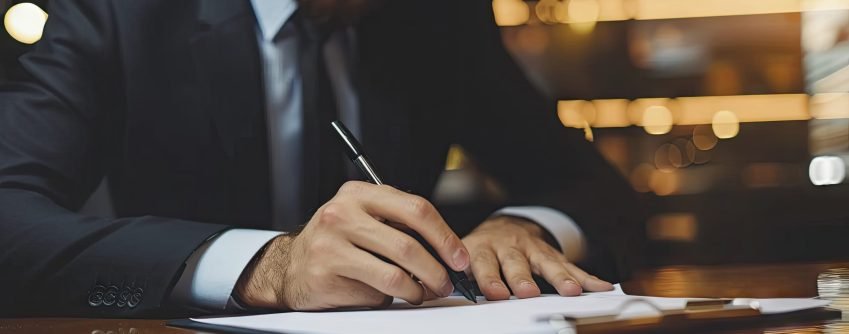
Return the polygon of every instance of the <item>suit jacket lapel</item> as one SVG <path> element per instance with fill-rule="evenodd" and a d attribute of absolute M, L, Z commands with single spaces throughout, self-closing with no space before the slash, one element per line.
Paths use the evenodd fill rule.
<path fill-rule="evenodd" d="M 207 104 L 224 150 L 231 158 L 236 156 L 236 152 L 242 139 L 265 135 L 264 98 L 260 58 L 256 36 L 255 18 L 249 1 L 223 0 L 199 0 L 197 18 L 197 31 L 191 40 L 197 73 L 211 100 Z"/>

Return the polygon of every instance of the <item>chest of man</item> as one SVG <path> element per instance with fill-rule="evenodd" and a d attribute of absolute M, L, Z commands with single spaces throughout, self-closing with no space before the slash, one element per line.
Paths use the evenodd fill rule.
<path fill-rule="evenodd" d="M 268 227 L 271 201 L 269 151 L 265 106 L 266 98 L 261 57 L 256 37 L 256 22 L 248 3 L 200 2 L 195 6 L 184 4 L 171 9 L 170 16 L 154 27 L 144 25 L 144 15 L 117 17 L 126 26 L 120 33 L 124 109 L 114 111 L 121 114 L 117 141 L 109 166 L 114 205 L 118 215 L 152 214 L 204 221 L 234 223 L 247 227 Z M 356 27 L 357 46 L 352 65 L 353 87 L 357 96 L 362 139 L 375 163 L 391 184 L 425 195 L 429 194 L 443 165 L 444 156 L 458 122 L 455 71 L 455 62 L 440 35 L 426 28 L 392 16 L 392 12 L 370 18 Z M 119 13 L 139 12 L 127 8 Z M 141 13 L 157 12 L 147 7 Z"/>

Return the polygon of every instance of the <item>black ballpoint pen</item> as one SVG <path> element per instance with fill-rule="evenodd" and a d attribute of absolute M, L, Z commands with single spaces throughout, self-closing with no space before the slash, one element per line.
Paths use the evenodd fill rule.
<path fill-rule="evenodd" d="M 340 121 L 335 121 L 330 124 L 338 136 L 348 157 L 368 179 L 372 183 L 379 185 L 384 184 L 365 154 L 356 138 L 350 132 Z M 446 270 L 456 290 L 469 300 L 477 303 L 476 296 L 472 288 L 472 284 L 465 273 L 461 271 L 455 271 L 448 266 L 435 251 L 432 246 L 423 239 L 419 234 L 414 231 L 404 231 L 412 236 L 424 246 L 427 250 Z"/>

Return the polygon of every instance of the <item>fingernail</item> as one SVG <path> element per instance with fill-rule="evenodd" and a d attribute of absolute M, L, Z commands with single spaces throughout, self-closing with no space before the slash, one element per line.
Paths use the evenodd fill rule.
<path fill-rule="evenodd" d="M 496 281 L 491 283 L 490 286 L 495 289 L 503 289 L 506 287 L 501 283 Z"/>
<path fill-rule="evenodd" d="M 469 260 L 469 256 L 464 248 L 460 248 L 455 251 L 453 255 L 452 260 L 456 268 L 458 268 L 461 270 L 465 270 L 468 264 Z"/>
<path fill-rule="evenodd" d="M 446 297 L 450 295 L 453 291 L 454 287 L 451 281 L 447 280 L 440 289 L 440 293 L 442 297 Z"/>
<path fill-rule="evenodd" d="M 534 286 L 534 284 L 532 282 L 528 281 L 521 281 L 520 284 L 522 287 L 527 288 L 533 288 Z"/>
<path fill-rule="evenodd" d="M 583 292 L 583 288 L 576 282 L 572 280 L 568 279 L 564 281 L 564 285 L 562 288 L 561 294 L 570 295 L 578 295 L 582 293 Z"/>

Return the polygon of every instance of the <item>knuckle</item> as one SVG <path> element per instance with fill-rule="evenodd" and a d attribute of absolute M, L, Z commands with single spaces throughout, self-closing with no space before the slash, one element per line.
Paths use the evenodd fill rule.
<path fill-rule="evenodd" d="M 471 258 L 472 256 L 472 263 L 490 264 L 494 264 L 496 262 L 493 254 L 489 252 L 480 251 L 478 252 L 473 252 Z"/>
<path fill-rule="evenodd" d="M 481 277 L 483 278 L 479 279 L 484 282 L 500 282 L 502 278 L 498 275 L 494 273 L 488 273 Z"/>
<path fill-rule="evenodd" d="M 415 251 L 416 243 L 414 239 L 407 237 L 400 237 L 395 240 L 395 250 L 398 257 L 403 260 L 406 259 L 410 259 L 413 255 Z"/>
<path fill-rule="evenodd" d="M 375 186 L 377 190 L 383 192 L 387 192 L 394 195 L 401 194 L 407 194 L 389 185 L 383 184 L 380 185 Z"/>
<path fill-rule="evenodd" d="M 411 212 L 413 216 L 419 219 L 425 219 L 431 216 L 435 212 L 435 208 L 430 202 L 423 198 L 419 196 L 412 196 L 409 201 L 409 205 Z"/>
<path fill-rule="evenodd" d="M 565 257 L 560 249 L 556 248 L 544 241 L 538 241 L 536 248 L 539 252 L 545 254 L 550 257 L 558 259 Z"/>
<path fill-rule="evenodd" d="M 522 244 L 522 238 L 517 234 L 513 233 L 513 234 L 506 235 L 502 241 L 502 242 L 507 245 L 512 245 L 515 247 Z"/>
<path fill-rule="evenodd" d="M 512 262 L 525 261 L 525 259 L 523 255 L 517 249 L 511 248 L 504 252 L 502 256 L 503 260 L 504 261 L 508 262 Z"/>
<path fill-rule="evenodd" d="M 397 269 L 390 270 L 384 275 L 383 280 L 384 287 L 388 290 L 393 291 L 398 289 L 402 286 L 404 281 L 407 277 L 405 272 L 403 270 L 396 268 Z"/>
<path fill-rule="evenodd" d="M 446 231 L 442 237 L 441 244 L 445 249 L 450 249 L 454 244 L 455 246 L 455 240 L 454 236 L 450 231 Z"/>
<path fill-rule="evenodd" d="M 557 281 L 563 281 L 570 280 L 575 282 L 579 282 L 571 275 L 570 275 L 564 271 L 565 272 L 560 272 L 556 274 L 555 275 L 554 279 Z"/>
<path fill-rule="evenodd" d="M 451 279 L 448 274 L 445 270 L 441 270 L 437 275 L 436 279 L 433 281 L 440 282 L 449 282 Z"/>
<path fill-rule="evenodd" d="M 491 275 L 487 278 L 489 282 L 494 283 L 495 283 L 500 287 L 504 288 L 508 288 L 508 284 L 510 281 L 505 277 L 497 273 L 492 275 Z M 489 286 L 492 287 L 492 285 Z"/>
<path fill-rule="evenodd" d="M 533 281 L 529 275 L 521 274 L 513 274 L 515 275 L 511 275 L 508 279 L 509 281 L 518 283 L 519 282 L 527 281 L 533 284 Z"/>
<path fill-rule="evenodd" d="M 342 219 L 343 215 L 344 208 L 341 204 L 334 202 L 329 202 L 322 208 L 319 214 L 319 222 L 325 224 L 329 224 L 338 223 Z"/>
<path fill-rule="evenodd" d="M 357 194 L 362 192 L 366 186 L 366 182 L 356 181 L 346 181 L 340 188 L 338 193 L 343 194 Z"/>
<path fill-rule="evenodd" d="M 533 272 L 537 273 L 544 272 L 546 267 L 545 265 L 539 262 L 533 261 L 530 262 L 530 267 Z"/>
<path fill-rule="evenodd" d="M 546 264 L 557 263 L 559 262 L 557 258 L 550 254 L 543 252 L 533 252 L 530 259 L 532 263 L 538 264 L 541 265 Z"/>

